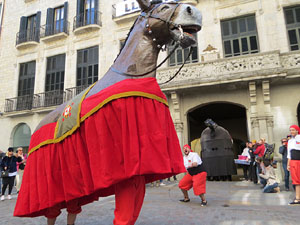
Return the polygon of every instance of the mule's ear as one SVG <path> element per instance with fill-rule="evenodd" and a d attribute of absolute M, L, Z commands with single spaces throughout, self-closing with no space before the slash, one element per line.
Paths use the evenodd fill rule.
<path fill-rule="evenodd" d="M 146 11 L 148 8 L 149 10 L 149 8 L 151 4 L 150 5 L 150 0 L 137 0 L 138 3 L 142 11 Z"/>

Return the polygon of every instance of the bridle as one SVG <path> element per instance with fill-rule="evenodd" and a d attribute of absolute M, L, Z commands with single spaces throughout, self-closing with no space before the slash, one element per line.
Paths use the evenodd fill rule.
<path fill-rule="evenodd" d="M 182 3 L 166 3 L 169 4 L 176 4 L 176 6 L 175 6 L 170 14 L 167 19 L 164 19 L 152 14 L 157 8 L 163 4 L 167 4 L 165 3 L 159 3 L 161 4 L 157 4 L 149 11 L 148 12 L 142 11 L 139 17 L 143 17 L 147 20 L 146 25 L 147 32 L 151 35 L 153 34 L 151 28 L 149 24 L 149 18 L 157 19 L 162 21 L 163 22 L 167 25 L 167 29 L 170 30 L 170 26 L 172 26 L 179 29 L 181 33 L 181 40 L 183 37 L 183 31 L 180 24 L 177 24 L 172 21 L 171 20 L 176 10 L 179 6 Z M 133 77 L 141 77 L 151 73 L 155 71 L 163 65 L 170 57 L 176 50 L 179 46 L 179 41 L 177 41 L 175 47 L 169 53 L 166 58 L 153 69 L 144 73 L 140 74 L 131 74 L 120 71 L 112 67 L 111 68 L 112 71 L 117 73 L 121 75 Z M 191 47 L 188 55 L 185 59 L 184 62 L 176 73 L 165 82 L 158 84 L 160 85 L 165 84 L 169 82 L 175 78 L 183 67 L 190 56 L 192 52 L 192 48 Z M 158 44 L 156 48 L 162 49 L 162 46 Z M 152 41 L 155 42 L 158 40 L 154 37 L 153 37 Z"/>

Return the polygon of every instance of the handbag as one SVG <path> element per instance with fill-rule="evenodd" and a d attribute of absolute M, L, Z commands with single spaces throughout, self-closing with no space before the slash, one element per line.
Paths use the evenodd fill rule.
<path fill-rule="evenodd" d="M 24 170 L 25 168 L 24 162 L 23 164 L 22 162 L 19 166 L 20 171 L 21 170 Z"/>
<path fill-rule="evenodd" d="M 1 171 L 1 178 L 4 178 L 9 177 L 9 171 L 7 170 L 3 171 Z"/>

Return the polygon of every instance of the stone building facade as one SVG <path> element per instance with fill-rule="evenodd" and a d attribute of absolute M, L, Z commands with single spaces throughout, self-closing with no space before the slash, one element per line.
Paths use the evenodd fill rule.
<path fill-rule="evenodd" d="M 203 27 L 197 36 L 198 42 L 186 65 L 175 79 L 161 87 L 168 99 L 171 112 L 181 145 L 199 138 L 204 127 L 203 121 L 209 117 L 229 131 L 238 149 L 242 142 L 263 137 L 270 143 L 275 143 L 278 150 L 280 139 L 288 134 L 289 125 L 299 123 L 300 83 L 300 26 L 300 0 L 185 0 L 179 1 L 195 5 L 203 14 Z M 115 59 L 128 32 L 139 12 L 135 0 L 115 0 L 111 1 L 97 0 L 55 0 L 51 1 L 41 0 L 0 0 L 2 6 L 0 42 L 0 75 L 1 79 L 0 92 L 0 149 L 6 150 L 10 146 L 16 147 L 20 146 L 27 147 L 32 133 L 41 119 L 58 105 L 76 94 L 83 88 L 103 76 Z M 159 83 L 165 81 L 176 72 L 188 52 L 179 48 L 173 57 L 158 70 L 157 77 Z M 160 53 L 160 60 L 164 59 L 169 51 Z"/>

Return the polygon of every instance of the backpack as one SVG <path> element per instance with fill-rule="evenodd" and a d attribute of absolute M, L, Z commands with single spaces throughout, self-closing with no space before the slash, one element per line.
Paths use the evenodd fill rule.
<path fill-rule="evenodd" d="M 264 159 L 270 160 L 272 161 L 274 157 L 274 154 L 275 144 L 265 144 L 265 148 L 266 148 L 263 158 Z"/>

